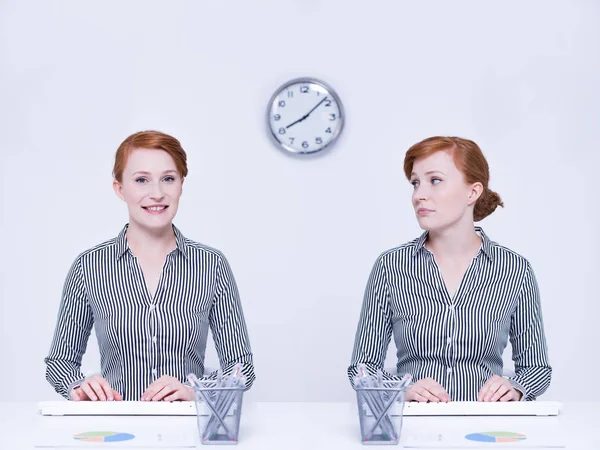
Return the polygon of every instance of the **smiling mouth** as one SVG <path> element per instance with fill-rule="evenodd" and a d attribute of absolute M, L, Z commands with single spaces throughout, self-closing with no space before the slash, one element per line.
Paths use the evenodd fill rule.
<path fill-rule="evenodd" d="M 160 212 L 165 210 L 169 207 L 165 205 L 160 205 L 162 206 L 157 206 L 141 207 L 144 209 L 151 212 Z"/>

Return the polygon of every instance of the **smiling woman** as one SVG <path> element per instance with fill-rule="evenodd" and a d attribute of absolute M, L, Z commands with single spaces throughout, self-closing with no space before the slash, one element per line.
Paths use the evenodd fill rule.
<path fill-rule="evenodd" d="M 253 358 L 236 284 L 227 260 L 221 252 L 186 238 L 173 224 L 187 171 L 186 154 L 178 139 L 157 131 L 143 131 L 130 136 L 119 146 L 115 158 L 113 187 L 118 197 L 127 204 L 129 220 L 117 237 L 84 252 L 76 258 L 66 279 L 54 337 L 49 354 L 45 360 L 47 366 L 46 377 L 58 393 L 74 400 L 142 400 L 151 401 L 193 400 L 193 391 L 186 383 L 187 374 L 204 377 L 204 359 L 208 326 L 211 330 L 223 372 L 228 373 L 240 362 L 248 389 L 254 380 Z M 81 362 L 94 323 L 101 355 L 101 374 L 85 378 L 81 371 Z M 216 378 L 216 371 L 206 377 Z"/>

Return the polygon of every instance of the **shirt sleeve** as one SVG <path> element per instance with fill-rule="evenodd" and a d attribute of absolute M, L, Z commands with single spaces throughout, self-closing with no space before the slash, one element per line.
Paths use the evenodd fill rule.
<path fill-rule="evenodd" d="M 237 287 L 232 271 L 225 257 L 221 255 L 218 268 L 216 294 L 209 316 L 209 321 L 221 369 L 224 374 L 230 373 L 238 362 L 242 364 L 242 373 L 245 377 L 246 389 L 250 388 L 255 379 L 252 353 L 248 334 Z M 207 378 L 212 379 L 216 378 L 217 372 L 212 372 Z"/>
<path fill-rule="evenodd" d="M 46 379 L 62 397 L 69 398 L 69 389 L 85 378 L 81 370 L 81 363 L 93 325 L 93 313 L 87 300 L 80 259 L 76 259 L 72 266 L 65 281 L 54 334 L 49 354 L 44 360 L 46 366 Z"/>
<path fill-rule="evenodd" d="M 400 381 L 401 377 L 389 373 L 384 370 L 385 359 L 392 334 L 391 311 L 389 301 L 389 292 L 382 257 L 380 256 L 377 260 L 371 272 L 366 288 L 359 320 L 351 362 L 347 372 L 350 382 L 354 387 L 354 379 L 358 372 L 358 367 L 363 364 L 367 372 L 373 375 L 380 369 L 383 374 L 383 379 Z"/>
<path fill-rule="evenodd" d="M 515 375 L 508 378 L 514 388 L 522 392 L 522 400 L 533 400 L 546 391 L 550 384 L 552 370 L 548 360 L 546 339 L 544 329 L 538 284 L 532 269 L 528 262 L 523 282 L 519 294 L 518 305 L 511 319 L 510 332 L 510 339 L 512 347 L 512 357 L 515 364 Z"/>

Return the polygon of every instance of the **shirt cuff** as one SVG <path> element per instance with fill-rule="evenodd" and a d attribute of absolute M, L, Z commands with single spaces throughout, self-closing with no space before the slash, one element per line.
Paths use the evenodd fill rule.
<path fill-rule="evenodd" d="M 66 393 L 68 401 L 69 400 L 73 400 L 73 398 L 71 396 L 71 394 L 72 390 L 80 386 L 85 380 L 85 378 L 83 378 L 70 383 L 67 387 L 67 393 Z"/>
<path fill-rule="evenodd" d="M 526 401 L 527 393 L 527 392 L 524 386 L 512 378 L 508 377 L 506 377 L 510 383 L 512 387 L 521 393 L 521 397 L 520 401 Z"/>

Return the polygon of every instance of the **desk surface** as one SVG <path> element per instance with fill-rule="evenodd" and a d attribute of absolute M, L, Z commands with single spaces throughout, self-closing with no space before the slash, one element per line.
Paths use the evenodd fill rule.
<path fill-rule="evenodd" d="M 348 403 L 312 403 L 275 402 L 244 404 L 238 448 L 252 450 L 289 449 L 366 449 L 361 443 L 356 405 Z M 0 403 L 0 450 L 29 450 L 40 444 L 45 433 L 94 431 L 109 426 L 112 431 L 124 431 L 142 429 L 150 431 L 162 430 L 168 441 L 169 436 L 189 442 L 197 437 L 196 421 L 194 417 L 43 417 L 38 414 L 36 404 L 27 402 Z M 516 424 L 525 429 L 532 426 L 552 432 L 561 427 L 567 449 L 580 450 L 600 450 L 600 402 L 582 402 L 578 403 L 565 403 L 559 417 L 511 417 L 405 417 L 402 433 L 406 437 L 423 432 L 431 433 L 437 431 L 464 427 L 477 431 L 489 431 L 501 429 L 514 428 Z M 73 447 L 58 446 L 54 448 L 102 448 L 121 449 L 115 443 L 83 445 L 75 443 Z M 491 448 L 489 443 L 481 447 L 466 446 L 453 448 Z M 212 448 L 198 445 L 200 449 Z M 402 448 L 399 446 L 390 446 L 387 448 Z M 170 448 L 163 445 L 161 449 Z M 434 447 L 438 449 L 451 447 Z"/>

